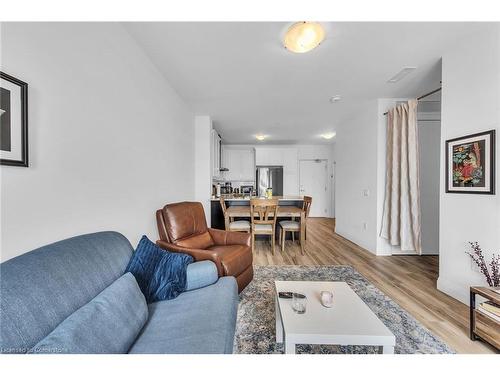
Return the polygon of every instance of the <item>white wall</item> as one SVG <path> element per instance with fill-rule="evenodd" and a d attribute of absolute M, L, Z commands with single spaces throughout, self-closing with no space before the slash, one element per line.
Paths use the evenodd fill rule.
<path fill-rule="evenodd" d="M 377 247 L 377 144 L 378 129 L 377 122 L 378 104 L 376 99 L 360 104 L 357 113 L 354 117 L 342 123 L 337 132 L 335 147 L 336 161 L 335 167 L 336 171 L 335 198 L 336 232 L 375 254 Z"/>
<path fill-rule="evenodd" d="M 440 219 L 440 256 L 438 289 L 468 304 L 468 293 L 470 285 L 485 285 L 484 279 L 464 252 L 469 249 L 467 241 L 478 241 L 486 254 L 486 258 L 490 258 L 493 252 L 498 253 L 500 249 L 500 199 L 498 186 L 496 195 L 460 194 L 445 194 L 445 140 L 491 129 L 497 129 L 496 156 L 496 180 L 498 185 L 500 154 L 500 29 L 498 25 L 493 25 L 488 32 L 478 33 L 463 39 L 444 54 L 442 62 L 443 78 L 442 104 L 441 155 Z"/>
<path fill-rule="evenodd" d="M 210 227 L 211 222 L 210 209 L 210 203 L 212 183 L 212 161 L 214 156 L 212 146 L 212 122 L 210 116 L 195 116 L 195 148 L 194 152 L 195 154 L 194 169 L 195 173 L 194 196 L 195 200 L 203 203 L 207 223 Z"/>
<path fill-rule="evenodd" d="M 124 233 L 135 246 L 142 233 L 153 239 L 157 238 L 155 210 L 168 202 L 193 198 L 194 169 L 193 116 L 191 112 L 127 33 L 118 23 L 2 23 L 1 70 L 29 83 L 29 126 L 30 168 L 1 166 L 2 261 L 42 245 L 71 236 L 94 231 L 115 230 Z"/>

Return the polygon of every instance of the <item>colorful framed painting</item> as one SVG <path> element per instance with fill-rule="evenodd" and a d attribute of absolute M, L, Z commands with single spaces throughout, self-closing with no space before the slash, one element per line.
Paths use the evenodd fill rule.
<path fill-rule="evenodd" d="M 446 141 L 446 193 L 452 193 L 493 194 L 495 194 L 495 130 L 492 130 L 484 132 L 470 135 Z"/>
<path fill-rule="evenodd" d="M 0 165 L 28 167 L 28 84 L 3 72 L 0 72 Z"/>

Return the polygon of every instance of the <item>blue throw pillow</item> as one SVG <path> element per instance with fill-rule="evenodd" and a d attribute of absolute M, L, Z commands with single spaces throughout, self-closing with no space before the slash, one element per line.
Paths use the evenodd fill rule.
<path fill-rule="evenodd" d="M 126 272 L 131 272 L 135 277 L 148 303 L 165 300 L 172 299 L 176 297 L 186 289 L 186 271 L 188 264 L 192 263 L 193 259 L 190 255 L 179 253 L 169 252 L 162 249 L 152 242 L 144 235 L 140 241 L 126 269 Z"/>
<path fill-rule="evenodd" d="M 140 331 L 148 319 L 149 312 L 145 299 L 132 273 L 126 273 L 89 302 L 77 310 L 62 322 L 47 336 L 28 352 L 34 354 L 114 354 L 127 353 L 129 349 L 136 339 Z"/>

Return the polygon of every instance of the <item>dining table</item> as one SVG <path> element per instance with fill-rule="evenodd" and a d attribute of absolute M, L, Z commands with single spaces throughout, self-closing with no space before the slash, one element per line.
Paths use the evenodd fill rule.
<path fill-rule="evenodd" d="M 286 206 L 278 206 L 278 210 L 277 214 L 278 218 L 289 218 L 294 219 L 299 218 L 301 223 L 305 223 L 305 214 L 303 209 L 296 206 L 288 205 Z M 228 206 L 225 213 L 231 218 L 250 218 L 250 206 L 242 205 Z M 301 253 L 304 254 L 305 230 L 305 225 L 300 225 L 299 241 L 301 248 Z"/>

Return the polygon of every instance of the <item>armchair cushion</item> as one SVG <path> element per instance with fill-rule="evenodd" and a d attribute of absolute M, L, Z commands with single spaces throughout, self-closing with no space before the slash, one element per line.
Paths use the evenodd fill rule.
<path fill-rule="evenodd" d="M 145 236 L 143 236 L 126 269 L 126 272 L 130 272 L 135 276 L 136 280 L 148 303 L 175 298 L 186 289 L 186 271 L 188 264 L 192 263 L 194 258 L 189 255 L 176 253 L 163 250 L 152 242 Z"/>
<path fill-rule="evenodd" d="M 215 229 L 209 228 L 208 230 L 216 246 L 231 245 L 242 245 L 250 247 L 251 245 L 251 236 L 249 233 L 239 232 L 234 232 Z"/>
<path fill-rule="evenodd" d="M 165 229 L 171 243 L 176 243 L 181 240 L 193 236 L 203 234 L 207 231 L 207 224 L 202 204 L 198 202 L 180 202 L 166 205 L 162 210 Z"/>
<path fill-rule="evenodd" d="M 175 244 L 182 247 L 200 249 L 205 249 L 215 244 L 213 240 L 208 231 L 204 232 L 204 233 L 191 236 L 176 241 Z"/>

